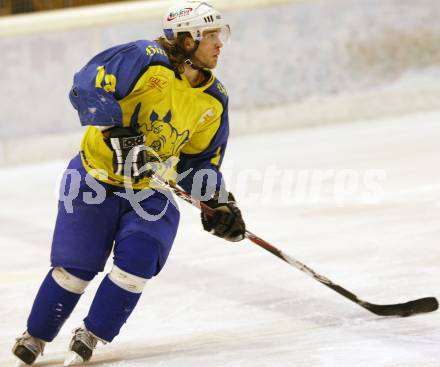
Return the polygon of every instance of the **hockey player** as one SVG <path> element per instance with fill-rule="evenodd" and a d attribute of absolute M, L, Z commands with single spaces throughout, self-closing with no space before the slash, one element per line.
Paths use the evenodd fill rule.
<path fill-rule="evenodd" d="M 165 174 L 182 173 L 178 182 L 187 192 L 198 186 L 201 196 L 208 197 L 207 204 L 215 210 L 215 216 L 201 215 L 204 229 L 229 241 L 238 241 L 244 238 L 245 224 L 232 194 L 226 192 L 226 200 L 220 200 L 225 190 L 219 169 L 224 155 L 228 137 L 228 98 L 224 87 L 210 72 L 217 64 L 224 40 L 229 37 L 229 27 L 216 9 L 204 2 L 186 1 L 170 9 L 165 16 L 164 35 L 155 41 L 142 40 L 113 47 L 95 56 L 77 73 L 69 96 L 82 125 L 88 126 L 82 141 L 80 154 L 72 159 L 65 174 L 60 193 L 77 193 L 68 206 L 60 199 L 51 252 L 51 268 L 41 285 L 28 318 L 26 331 L 18 338 L 12 350 L 22 363 L 31 365 L 43 351 L 46 343 L 54 340 L 91 280 L 103 270 L 109 256 L 113 251 L 113 266 L 101 283 L 82 325 L 75 329 L 65 365 L 89 361 L 98 342 L 111 343 L 136 306 L 147 280 L 157 275 L 165 264 L 177 231 L 180 214 L 174 205 L 169 205 L 167 192 L 156 190 L 138 203 L 142 210 L 153 216 L 154 220 L 145 220 L 124 195 L 128 185 L 135 194 L 151 188 L 151 170 L 142 169 L 150 162 L 165 162 Z M 91 186 L 96 193 L 105 194 L 103 200 L 93 200 Z M 198 173 L 207 171 L 216 175 L 205 176 Z M 100 183 L 100 189 L 90 182 Z"/>

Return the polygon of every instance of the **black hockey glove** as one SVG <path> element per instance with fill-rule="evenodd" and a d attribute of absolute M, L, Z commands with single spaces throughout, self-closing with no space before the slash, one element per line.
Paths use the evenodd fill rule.
<path fill-rule="evenodd" d="M 236 242 L 245 238 L 245 232 L 246 230 L 244 221 L 243 221 L 240 209 L 237 207 L 234 196 L 229 192 L 227 202 L 219 202 L 219 196 L 217 191 L 211 199 L 205 202 L 210 208 L 214 209 L 214 214 L 212 217 L 202 210 L 201 214 L 201 218 L 204 230 L 205 230 L 217 236 L 232 242 Z"/>
<path fill-rule="evenodd" d="M 113 152 L 113 165 L 114 173 L 120 175 L 128 174 L 124 170 L 130 168 L 128 173 L 129 177 L 133 178 L 135 182 L 149 174 L 140 173 L 140 169 L 147 163 L 147 155 L 144 146 L 146 140 L 144 135 L 131 128 L 113 127 L 103 132 L 107 144 Z M 124 167 L 128 164 L 127 168 Z"/>

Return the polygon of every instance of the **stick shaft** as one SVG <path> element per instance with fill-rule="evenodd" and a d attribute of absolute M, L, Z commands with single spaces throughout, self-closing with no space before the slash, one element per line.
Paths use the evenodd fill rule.
<path fill-rule="evenodd" d="M 327 278 L 319 274 L 306 265 L 277 248 L 266 241 L 247 230 L 245 236 L 251 241 L 262 248 L 276 256 L 290 265 L 303 272 L 318 281 L 354 302 L 358 303 L 362 302 L 357 296 L 344 288 L 335 284 Z M 207 212 L 209 214 L 213 214 L 213 209 L 199 200 L 195 199 L 192 195 L 173 183 L 165 182 L 160 179 L 156 176 L 154 176 L 153 180 L 158 183 L 169 188 L 178 196 L 189 203 L 202 210 Z"/>
<path fill-rule="evenodd" d="M 408 316 L 419 313 L 430 312 L 437 310 L 439 306 L 438 301 L 433 297 L 429 297 L 415 300 L 404 303 L 383 305 L 374 304 L 362 300 L 353 293 L 341 286 L 332 282 L 331 280 L 324 276 L 319 274 L 306 265 L 287 254 L 246 229 L 245 235 L 248 239 L 260 247 L 271 253 L 290 265 L 330 288 L 344 297 L 373 313 L 382 316 Z M 215 211 L 202 201 L 196 199 L 192 195 L 173 183 L 166 182 L 154 175 L 151 180 L 160 185 L 169 189 L 182 199 L 212 216 Z"/>

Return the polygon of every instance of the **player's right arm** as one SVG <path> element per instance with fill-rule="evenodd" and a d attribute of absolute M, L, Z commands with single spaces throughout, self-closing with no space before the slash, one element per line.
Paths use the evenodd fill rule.
<path fill-rule="evenodd" d="M 83 126 L 89 125 L 102 126 L 123 126 L 123 114 L 120 105 L 118 101 L 129 94 L 134 84 L 143 73 L 148 66 L 149 59 L 138 43 L 133 42 L 111 48 L 104 51 L 97 55 L 86 64 L 80 71 L 75 74 L 73 85 L 70 91 L 69 96 L 71 103 L 78 113 L 80 121 Z"/>
<path fill-rule="evenodd" d="M 117 175 L 128 175 L 136 180 L 141 177 L 139 170 L 144 164 L 146 160 L 144 147 L 145 137 L 137 128 L 137 118 L 123 118 L 124 114 L 119 101 L 131 93 L 136 82 L 146 71 L 152 59 L 146 52 L 146 47 L 150 43 L 146 41 L 138 41 L 114 47 L 104 51 L 93 58 L 74 76 L 74 82 L 69 95 L 70 101 L 78 113 L 80 121 L 83 126 L 97 126 L 103 133 L 102 137 L 106 145 L 113 151 L 113 172 Z M 128 157 L 130 157 L 130 165 L 124 167 Z"/>

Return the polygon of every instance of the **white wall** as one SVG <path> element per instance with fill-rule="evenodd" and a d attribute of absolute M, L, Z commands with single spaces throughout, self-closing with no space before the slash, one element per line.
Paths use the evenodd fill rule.
<path fill-rule="evenodd" d="M 436 82 L 440 74 L 440 0 L 374 0 L 242 1 L 238 10 L 227 0 L 219 2 L 233 29 L 233 42 L 224 48 L 223 57 L 216 73 L 228 88 L 231 101 L 231 127 L 234 134 L 327 123 L 428 109 L 440 108 L 440 85 Z M 166 4 L 162 1 L 149 1 L 100 6 L 30 15 L 0 18 L 0 164 L 67 156 L 77 150 L 81 128 L 67 97 L 74 72 L 81 68 L 95 53 L 112 45 L 142 38 L 155 38 L 160 32 L 160 16 Z M 254 3 L 266 3 L 266 5 L 254 7 Z"/>

